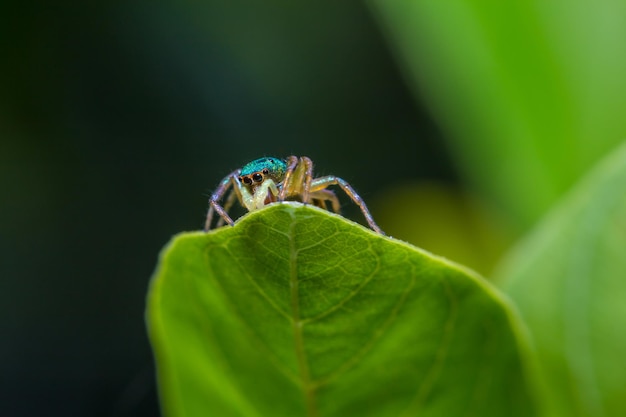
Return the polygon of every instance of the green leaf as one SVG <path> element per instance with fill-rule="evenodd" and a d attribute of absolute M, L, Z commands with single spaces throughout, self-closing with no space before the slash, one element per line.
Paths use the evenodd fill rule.
<path fill-rule="evenodd" d="M 626 192 L 626 143 L 607 159 L 568 196 L 510 256 L 498 275 L 505 289 L 517 304 L 534 338 L 542 372 L 541 379 L 545 386 L 544 395 L 551 416 L 626 416 L 626 366 L 623 361 L 626 350 L 626 302 Z"/>
<path fill-rule="evenodd" d="M 507 304 L 488 283 L 470 271 L 404 243 L 380 235 L 326 211 L 293 203 L 276 204 L 244 216 L 234 226 L 207 233 L 186 233 L 176 236 L 163 252 L 149 293 L 148 314 L 150 335 L 157 361 L 161 400 L 166 416 L 322 416 L 531 416 L 534 408 L 526 383 L 525 350 L 517 321 Z"/>

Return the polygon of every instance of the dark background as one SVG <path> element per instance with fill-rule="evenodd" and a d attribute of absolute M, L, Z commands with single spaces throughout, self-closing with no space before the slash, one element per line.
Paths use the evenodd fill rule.
<path fill-rule="evenodd" d="M 0 34 L 3 62 L 0 68 L 0 254 L 0 416 L 158 416 L 152 358 L 144 323 L 145 295 L 159 252 L 174 233 L 202 228 L 208 195 L 224 175 L 252 159 L 266 155 L 308 155 L 314 160 L 318 174 L 337 174 L 350 182 L 368 202 L 376 199 L 385 187 L 403 180 L 420 178 L 454 182 L 456 178 L 434 123 L 410 94 L 369 10 L 359 1 L 321 2 L 231 2 L 177 3 L 125 2 L 55 3 L 41 1 L 5 3 L 0 7 Z M 348 207 L 347 216 L 359 212 Z"/>

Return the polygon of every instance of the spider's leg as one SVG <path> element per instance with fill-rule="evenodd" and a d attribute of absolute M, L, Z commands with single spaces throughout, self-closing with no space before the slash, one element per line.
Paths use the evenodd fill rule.
<path fill-rule="evenodd" d="M 334 176 L 326 176 L 324 177 L 317 178 L 312 181 L 311 188 L 314 191 L 322 190 L 331 185 L 337 185 L 351 198 L 354 203 L 358 205 L 371 229 L 380 234 L 384 235 L 384 233 L 375 222 L 368 209 L 365 203 L 362 199 L 349 184 L 349 183 L 341 178 Z"/>
<path fill-rule="evenodd" d="M 337 197 L 333 191 L 325 189 L 321 189 L 310 192 L 310 200 L 317 206 L 322 208 L 327 209 L 326 202 L 330 202 L 335 213 L 340 213 L 340 206 L 339 201 Z M 319 204 L 314 203 L 319 201 Z"/>
<path fill-rule="evenodd" d="M 313 178 L 313 163 L 311 159 L 305 156 L 300 158 L 300 162 L 304 165 L 304 185 L 302 193 L 302 201 L 305 205 L 308 203 L 312 180 Z"/>
<path fill-rule="evenodd" d="M 219 203 L 227 191 L 231 188 L 239 173 L 238 169 L 222 180 L 215 191 L 212 195 L 209 201 L 210 207 L 208 211 L 204 229 L 205 232 L 210 230 L 214 212 L 218 214 L 230 225 L 234 224 L 233 220 L 228 215 L 224 208 Z"/>
<path fill-rule="evenodd" d="M 327 210 L 327 207 L 324 200 L 316 199 L 311 198 L 310 201 L 313 206 L 318 207 L 322 209 Z"/>
<path fill-rule="evenodd" d="M 283 179 L 278 196 L 278 201 L 281 202 L 285 200 L 287 189 L 290 185 L 291 178 L 295 170 L 298 163 L 298 158 L 293 155 L 287 158 L 287 168 L 284 179 Z"/>
<path fill-rule="evenodd" d="M 233 190 L 231 190 L 223 206 L 224 212 L 228 213 L 231 208 L 236 200 L 237 198 L 236 187 L 233 187 Z M 220 217 L 217 222 L 216 227 L 220 227 L 224 225 L 225 219 L 222 217 Z"/>

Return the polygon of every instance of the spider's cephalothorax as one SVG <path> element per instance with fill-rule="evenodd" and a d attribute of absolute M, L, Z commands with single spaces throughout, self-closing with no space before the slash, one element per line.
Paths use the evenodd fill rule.
<path fill-rule="evenodd" d="M 205 224 L 205 232 L 211 228 L 214 211 L 218 213 L 221 218 L 217 223 L 218 227 L 225 222 L 231 225 L 235 224 L 227 213 L 237 199 L 248 211 L 257 210 L 272 202 L 290 200 L 300 201 L 305 204 L 311 204 L 326 209 L 329 201 L 334 212 L 339 213 L 340 205 L 337 197 L 333 191 L 326 189 L 332 185 L 338 185 L 360 208 L 370 227 L 378 233 L 383 234 L 382 230 L 377 226 L 362 199 L 346 181 L 338 177 L 330 175 L 313 179 L 313 164 L 309 157 L 301 157 L 291 156 L 284 160 L 273 157 L 260 158 L 249 163 L 225 177 L 211 197 L 210 205 Z M 223 207 L 219 202 L 231 190 Z"/>
<path fill-rule="evenodd" d="M 287 170 L 287 166 L 286 161 L 278 158 L 268 157 L 255 160 L 247 164 L 239 171 L 238 178 L 241 187 L 239 191 L 242 196 L 241 200 L 244 206 L 250 211 L 261 208 L 265 205 L 277 201 L 278 189 L 284 178 Z"/>

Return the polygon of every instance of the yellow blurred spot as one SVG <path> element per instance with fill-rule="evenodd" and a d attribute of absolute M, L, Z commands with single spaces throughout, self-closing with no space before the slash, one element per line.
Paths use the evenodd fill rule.
<path fill-rule="evenodd" d="M 468 194 L 465 190 L 440 183 L 428 182 L 401 184 L 388 189 L 370 202 L 377 221 L 387 234 L 469 267 L 485 276 L 489 275 L 498 260 L 513 239 L 500 219 L 475 197 Z"/>

